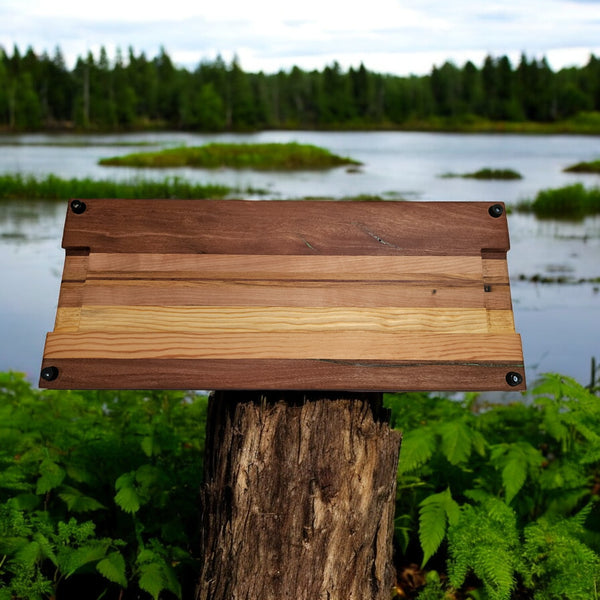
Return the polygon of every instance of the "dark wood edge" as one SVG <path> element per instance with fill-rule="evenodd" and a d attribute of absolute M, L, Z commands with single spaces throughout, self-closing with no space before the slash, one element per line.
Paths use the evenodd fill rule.
<path fill-rule="evenodd" d="M 99 252 L 167 252 L 233 254 L 368 254 L 377 255 L 396 254 L 415 255 L 478 254 L 482 251 L 506 252 L 510 247 L 505 209 L 502 203 L 484 202 L 458 202 L 400 201 L 373 202 L 328 201 L 154 200 L 85 199 L 87 209 L 79 215 L 68 208 L 62 247 Z M 489 215 L 489 208 L 496 205 L 502 206 L 502 214 L 497 219 Z"/>
<path fill-rule="evenodd" d="M 329 390 L 395 392 L 404 391 L 521 391 L 526 389 L 525 372 L 523 363 L 426 363 L 362 361 L 358 363 L 346 361 L 302 360 L 250 360 L 234 359 L 197 360 L 159 359 L 146 360 L 136 359 L 121 360 L 111 359 L 58 359 L 44 361 L 41 369 L 57 368 L 57 377 L 50 382 L 40 378 L 40 387 L 54 389 L 174 389 L 233 390 Z M 522 382 L 511 387 L 507 382 L 508 373 L 517 373 Z"/>

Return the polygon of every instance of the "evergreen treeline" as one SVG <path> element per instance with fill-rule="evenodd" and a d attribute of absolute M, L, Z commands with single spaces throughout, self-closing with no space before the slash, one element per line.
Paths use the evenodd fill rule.
<path fill-rule="evenodd" d="M 582 112 L 600 111 L 600 60 L 592 55 L 586 66 L 553 72 L 545 59 L 528 59 L 524 54 L 515 68 L 506 56 L 495 58 L 488 56 L 480 69 L 469 61 L 461 68 L 449 62 L 433 69 L 429 75 L 404 77 L 369 72 L 363 65 L 344 71 L 336 62 L 320 71 L 304 71 L 296 67 L 274 74 L 244 72 L 236 59 L 227 65 L 220 57 L 213 61 L 203 61 L 192 71 L 176 67 L 164 49 L 152 60 L 130 48 L 126 57 L 119 50 L 112 62 L 103 47 L 97 58 L 91 53 L 79 58 L 74 68 L 69 71 L 59 47 L 52 54 L 37 55 L 30 47 L 23 55 L 16 46 L 11 56 L 0 47 L 0 128 L 14 131 L 65 128 L 84 130 L 114 130 L 138 128 L 169 128 L 213 131 L 282 128 L 397 128 L 437 122 L 462 123 L 476 120 L 551 123 L 568 119 Z"/>

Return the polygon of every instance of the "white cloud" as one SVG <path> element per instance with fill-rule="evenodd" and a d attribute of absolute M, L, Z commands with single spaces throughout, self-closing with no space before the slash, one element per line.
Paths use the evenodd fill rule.
<path fill-rule="evenodd" d="M 426 0 L 371 0 L 367 3 L 353 4 L 337 0 L 307 0 L 274 5 L 272 0 L 227 0 L 191 3 L 187 0 L 171 0 L 166 3 L 108 0 L 98 3 L 86 3 L 63 0 L 2 0 L 0 7 L 0 44 L 10 52 L 15 42 L 23 52 L 29 44 L 38 52 L 61 47 L 70 64 L 90 50 L 96 53 L 103 44 L 112 56 L 117 46 L 125 50 L 130 46 L 153 57 L 163 45 L 173 60 L 187 67 L 193 67 L 201 60 L 221 53 L 227 60 L 237 53 L 244 69 L 272 71 L 297 65 L 305 69 L 320 68 L 336 60 L 345 67 L 363 62 L 372 70 L 400 73 L 424 73 L 449 58 L 460 65 L 469 59 L 479 64 L 486 54 L 519 56 L 521 52 L 537 56 L 545 54 L 554 68 L 585 62 L 590 53 L 600 51 L 600 3 L 582 0 L 490 0 L 486 2 Z"/>

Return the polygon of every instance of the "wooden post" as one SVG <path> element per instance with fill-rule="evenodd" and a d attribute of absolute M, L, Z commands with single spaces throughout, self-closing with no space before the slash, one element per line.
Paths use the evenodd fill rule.
<path fill-rule="evenodd" d="M 207 450 L 205 466 L 205 483 L 202 491 L 204 560 L 196 598 L 200 600 L 227 600 L 235 598 L 277 599 L 288 597 L 298 599 L 388 600 L 393 582 L 392 548 L 396 474 L 401 435 L 389 427 L 387 411 L 381 408 L 381 394 L 260 392 L 218 392 L 211 395 L 207 428 Z"/>

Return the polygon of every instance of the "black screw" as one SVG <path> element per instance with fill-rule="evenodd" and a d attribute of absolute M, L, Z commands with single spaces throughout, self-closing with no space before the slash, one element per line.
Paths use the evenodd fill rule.
<path fill-rule="evenodd" d="M 71 203 L 71 207 L 72 211 L 76 214 L 82 214 L 87 209 L 86 205 L 83 201 L 77 200 L 73 200 Z"/>
<path fill-rule="evenodd" d="M 491 285 L 486 285 L 488 284 L 484 285 L 484 292 L 488 293 L 492 291 Z"/>
<path fill-rule="evenodd" d="M 43 369 L 42 368 L 41 374 L 41 378 L 45 380 L 46 381 L 51 381 L 55 380 L 58 376 L 59 372 L 58 368 L 54 366 L 50 366 Z"/>
<path fill-rule="evenodd" d="M 489 213 L 492 217 L 497 218 L 503 215 L 504 210 L 502 205 L 498 204 L 493 204 L 488 210 Z"/>
<path fill-rule="evenodd" d="M 509 372 L 506 376 L 506 380 L 509 386 L 514 387 L 519 385 L 523 382 L 523 378 L 522 375 L 516 372 Z"/>

